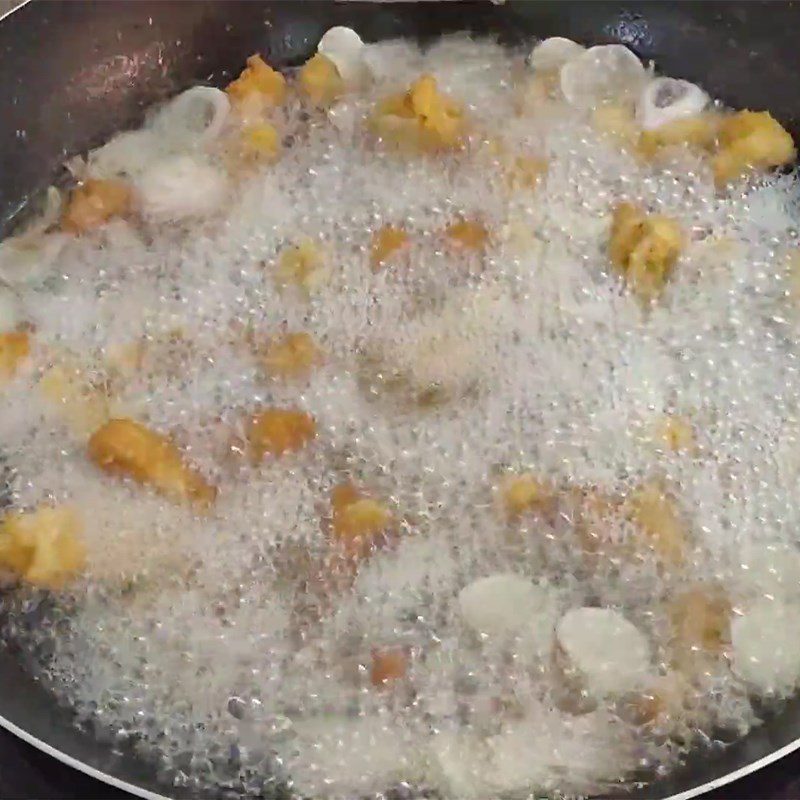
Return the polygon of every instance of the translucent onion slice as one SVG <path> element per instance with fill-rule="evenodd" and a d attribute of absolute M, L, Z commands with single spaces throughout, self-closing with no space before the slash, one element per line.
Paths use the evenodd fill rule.
<path fill-rule="evenodd" d="M 758 694 L 776 694 L 782 696 L 789 695 L 800 682 L 800 638 L 796 635 L 800 627 L 800 609 L 777 600 L 764 599 L 754 604 L 742 615 L 735 618 L 731 625 L 732 663 L 734 671 Z"/>
<path fill-rule="evenodd" d="M 190 146 L 203 146 L 217 138 L 223 129 L 230 110 L 230 102 L 227 94 L 217 88 L 205 86 L 196 86 L 178 95 L 161 108 L 152 121 L 153 130 Z"/>
<path fill-rule="evenodd" d="M 565 64 L 561 70 L 560 81 L 562 91 L 569 104 L 581 109 L 590 109 L 610 103 L 619 103 L 634 99 L 639 95 L 647 78 L 646 70 L 636 55 L 623 45 L 603 45 L 590 48 L 576 58 Z"/>
<path fill-rule="evenodd" d="M 364 43 L 356 32 L 350 28 L 342 26 L 337 26 L 328 30 L 320 40 L 317 50 L 333 62 L 345 83 L 350 84 L 357 82 L 362 75 L 365 66 L 363 58 L 365 47 Z"/>
<path fill-rule="evenodd" d="M 561 37 L 551 37 L 538 43 L 532 50 L 527 59 L 528 63 L 535 71 L 548 72 L 559 70 L 570 61 L 574 60 L 585 52 L 585 48 L 572 40 Z"/>
<path fill-rule="evenodd" d="M 228 182 L 226 176 L 201 158 L 184 155 L 158 161 L 144 172 L 136 183 L 137 196 L 143 216 L 154 221 L 167 222 L 206 216 L 217 210 L 222 204 L 227 194 Z"/>
<path fill-rule="evenodd" d="M 579 672 L 587 690 L 594 697 L 602 697 L 626 692 L 635 688 L 649 676 L 651 669 L 650 648 L 644 635 L 618 611 L 606 608 L 585 607 L 571 610 L 558 622 L 556 633 L 559 645 L 569 664 Z"/>

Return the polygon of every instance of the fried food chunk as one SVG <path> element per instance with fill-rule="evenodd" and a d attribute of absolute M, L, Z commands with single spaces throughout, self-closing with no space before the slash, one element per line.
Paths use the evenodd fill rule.
<path fill-rule="evenodd" d="M 546 160 L 536 156 L 519 155 L 506 159 L 505 174 L 509 187 L 515 190 L 531 190 L 536 188 L 542 178 L 547 172 L 548 165 Z"/>
<path fill-rule="evenodd" d="M 657 483 L 648 483 L 633 491 L 624 504 L 624 513 L 636 526 L 642 537 L 635 543 L 636 549 L 644 548 L 653 552 L 660 563 L 667 567 L 678 567 L 684 563 L 688 546 L 688 532 L 674 500 Z"/>
<path fill-rule="evenodd" d="M 323 362 L 323 353 L 310 334 L 303 332 L 287 334 L 269 343 L 263 355 L 263 363 L 270 376 L 286 379 L 295 379 L 307 377 L 315 367 Z"/>
<path fill-rule="evenodd" d="M 385 537 L 393 523 L 392 514 L 386 505 L 362 493 L 351 484 L 343 484 L 334 488 L 331 495 L 332 519 L 331 530 L 334 541 L 341 544 L 347 556 L 354 558 L 365 558 Z"/>
<path fill-rule="evenodd" d="M 730 624 L 731 604 L 721 587 L 714 585 L 691 588 L 676 597 L 670 602 L 669 611 L 670 620 L 674 638 L 688 648 L 699 648 L 710 653 L 719 653 L 730 640 Z"/>
<path fill-rule="evenodd" d="M 756 112 L 744 110 L 727 117 L 720 125 L 719 134 L 719 147 L 712 164 L 716 183 L 722 185 L 743 175 L 752 170 L 760 171 L 788 164 L 795 160 L 797 154 L 792 137 L 769 112 Z"/>
<path fill-rule="evenodd" d="M 664 417 L 660 422 L 657 429 L 657 437 L 660 445 L 673 452 L 692 453 L 695 449 L 695 437 L 692 425 L 686 418 L 678 415 L 671 414 Z"/>
<path fill-rule="evenodd" d="M 316 424 L 311 414 L 295 409 L 269 408 L 253 415 L 247 427 L 246 437 L 251 460 L 257 464 L 267 455 L 278 456 L 302 449 L 316 436 Z"/>
<path fill-rule="evenodd" d="M 15 376 L 21 365 L 30 354 L 30 335 L 26 332 L 16 331 L 0 334 L 0 387 Z"/>
<path fill-rule="evenodd" d="M 86 560 L 85 547 L 81 539 L 81 522 L 74 509 L 64 506 L 45 506 L 29 512 L 8 514 L 0 523 L 0 567 L 10 570 L 33 585 L 57 590 L 84 568 Z"/>
<path fill-rule="evenodd" d="M 92 385 L 76 370 L 70 370 L 60 364 L 49 368 L 42 376 L 39 383 L 39 388 L 45 398 L 55 405 L 59 414 L 73 434 L 80 437 L 87 437 L 109 419 L 109 396 L 105 390 Z"/>
<path fill-rule="evenodd" d="M 546 511 L 552 508 L 555 498 L 554 492 L 549 484 L 530 473 L 505 476 L 497 487 L 497 496 L 503 512 L 507 519 L 512 520 L 532 511 Z"/>
<path fill-rule="evenodd" d="M 370 262 L 373 271 L 378 271 L 389 257 L 409 244 L 409 235 L 404 229 L 390 225 L 384 225 L 374 233 L 372 239 Z"/>
<path fill-rule="evenodd" d="M 686 146 L 694 150 L 711 151 L 716 144 L 722 118 L 719 114 L 708 112 L 689 117 L 673 120 L 653 129 L 642 131 L 637 144 L 637 152 L 646 159 L 651 159 L 655 157 L 664 149 L 677 146 Z"/>
<path fill-rule="evenodd" d="M 238 78 L 233 81 L 226 87 L 226 91 L 233 102 L 239 104 L 255 101 L 264 109 L 280 105 L 286 97 L 286 81 L 282 74 L 271 68 L 257 53 L 247 58 L 247 66 L 240 74 Z"/>
<path fill-rule="evenodd" d="M 127 184 L 118 180 L 89 179 L 72 191 L 61 221 L 62 228 L 66 231 L 79 234 L 99 227 L 114 217 L 123 216 L 130 210 L 132 202 L 132 193 Z"/>
<path fill-rule="evenodd" d="M 120 418 L 111 420 L 98 429 L 89 439 L 88 452 L 90 459 L 101 469 L 109 474 L 132 478 L 140 483 L 151 486 L 158 492 L 175 501 L 188 501 L 202 508 L 209 506 L 216 498 L 216 489 L 207 483 L 201 475 L 185 463 L 179 450 L 168 436 L 162 435 L 131 419 Z"/>
<path fill-rule="evenodd" d="M 298 77 L 300 90 L 311 103 L 319 107 L 328 107 L 345 92 L 345 84 L 334 62 L 330 58 L 318 52 L 302 66 Z"/>
<path fill-rule="evenodd" d="M 682 249 L 683 237 L 678 223 L 673 219 L 660 215 L 647 215 L 631 203 L 622 203 L 614 211 L 609 243 L 609 253 L 612 263 L 621 271 L 630 287 L 639 299 L 648 303 L 656 299 L 662 291 L 675 265 Z"/>
<path fill-rule="evenodd" d="M 439 92 L 435 78 L 426 74 L 413 83 L 407 92 L 390 96 L 379 102 L 369 120 L 369 128 L 383 140 L 405 152 L 434 152 L 456 148 L 460 146 L 465 128 L 465 120 L 461 107 L 445 95 Z"/>
<path fill-rule="evenodd" d="M 269 162 L 273 161 L 278 157 L 281 147 L 280 137 L 275 127 L 266 121 L 247 125 L 242 132 L 241 139 L 241 150 L 244 157 L 253 161 L 260 161 Z"/>
<path fill-rule="evenodd" d="M 409 665 L 408 651 L 402 647 L 388 647 L 384 648 L 373 648 L 371 656 L 370 681 L 373 686 L 379 688 L 387 688 L 393 683 L 406 677 Z"/>
<path fill-rule="evenodd" d="M 485 249 L 489 238 L 489 232 L 485 225 L 478 221 L 474 220 L 462 220 L 447 227 L 445 231 L 445 235 L 450 242 L 458 246 L 467 250 L 479 251 Z"/>
<path fill-rule="evenodd" d="M 296 245 L 289 245 L 280 252 L 275 271 L 275 280 L 279 287 L 283 289 L 294 286 L 309 294 L 324 283 L 328 275 L 322 254 L 314 242 L 307 238 L 302 240 Z"/>
<path fill-rule="evenodd" d="M 609 137 L 625 148 L 635 148 L 640 139 L 641 130 L 636 121 L 633 111 L 629 106 L 621 105 L 603 105 L 595 109 L 592 113 L 592 126 L 599 132 Z"/>

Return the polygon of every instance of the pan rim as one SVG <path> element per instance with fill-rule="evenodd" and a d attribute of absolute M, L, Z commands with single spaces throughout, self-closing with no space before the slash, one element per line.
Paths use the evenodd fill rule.
<path fill-rule="evenodd" d="M 174 800 L 174 795 L 162 794 L 117 777 L 94 766 L 50 744 L 45 740 L 32 734 L 0 713 L 0 728 L 26 744 L 67 766 L 91 778 L 144 800 Z M 702 796 L 708 792 L 721 788 L 771 765 L 800 749 L 800 735 L 788 743 L 749 763 L 694 787 L 673 794 L 661 796 L 661 800 L 691 800 Z M 1 22 L 32 2 L 32 0 L 18 0 L 12 7 L 0 14 Z M 412 2 L 422 2 L 425 0 L 412 0 Z"/>

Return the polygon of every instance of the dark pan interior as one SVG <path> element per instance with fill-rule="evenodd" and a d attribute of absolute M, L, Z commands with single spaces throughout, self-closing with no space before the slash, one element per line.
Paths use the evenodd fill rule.
<path fill-rule="evenodd" d="M 510 44 L 523 44 L 536 38 L 559 34 L 587 43 L 622 42 L 644 59 L 653 59 L 663 73 L 700 82 L 710 93 L 735 106 L 770 110 L 797 135 L 800 131 L 800 50 L 797 45 L 800 7 L 792 3 L 732 2 L 508 2 L 500 6 L 487 2 L 393 3 L 208 0 L 106 0 L 95 2 L 32 2 L 0 22 L 0 177 L 0 233 L 7 231 L 24 210 L 26 199 L 57 178 L 65 157 L 98 144 L 114 132 L 136 122 L 150 103 L 196 82 L 225 83 L 251 52 L 259 51 L 276 67 L 300 63 L 312 52 L 323 31 L 335 24 L 352 26 L 368 41 L 398 36 L 432 39 L 444 33 L 462 30 L 493 35 Z M 94 768 L 151 791 L 168 791 L 156 783 L 154 769 L 129 754 L 115 755 L 109 746 L 73 728 L 68 710 L 61 708 L 22 669 L 11 647 L 0 649 L 0 714 L 35 737 Z M 690 790 L 752 763 L 800 738 L 800 701 L 796 701 L 738 745 L 697 759 L 669 779 L 631 795 L 643 798 L 665 797 Z M 179 790 L 168 790 L 172 796 L 187 796 Z"/>

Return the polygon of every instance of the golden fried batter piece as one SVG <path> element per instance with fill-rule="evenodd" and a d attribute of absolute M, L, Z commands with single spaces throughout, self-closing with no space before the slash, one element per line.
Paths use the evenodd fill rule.
<path fill-rule="evenodd" d="M 407 92 L 390 96 L 379 102 L 369 120 L 369 127 L 373 133 L 389 144 L 409 153 L 434 152 L 458 148 L 461 144 L 465 128 L 465 120 L 461 107 L 439 91 L 434 76 L 424 75 L 413 83 Z"/>
<path fill-rule="evenodd" d="M 644 548 L 653 552 L 660 564 L 669 568 L 679 567 L 684 563 L 688 546 L 688 532 L 676 503 L 661 486 L 654 482 L 643 485 L 637 489 L 626 499 L 623 509 L 624 513 L 635 525 L 640 534 L 635 544 L 638 549 Z"/>
<path fill-rule="evenodd" d="M 88 452 L 90 459 L 101 469 L 109 474 L 132 478 L 140 483 L 151 486 L 158 492 L 175 501 L 188 501 L 201 508 L 210 507 L 216 496 L 216 489 L 207 483 L 201 475 L 185 463 L 181 453 L 169 437 L 156 432 L 133 420 L 121 418 L 111 420 L 97 430 L 89 439 Z"/>
<path fill-rule="evenodd" d="M 756 112 L 745 110 L 736 113 L 724 119 L 719 128 L 719 146 L 712 163 L 716 184 L 723 185 L 753 170 L 760 171 L 788 164 L 795 160 L 797 153 L 791 136 L 769 112 Z"/>
<path fill-rule="evenodd" d="M 612 263 L 621 271 L 632 290 L 641 301 L 648 303 L 654 301 L 661 293 L 679 257 L 683 244 L 683 237 L 678 223 L 673 219 L 660 215 L 647 215 L 631 203 L 622 203 L 614 210 L 609 243 L 609 253 Z"/>
<path fill-rule="evenodd" d="M 481 251 L 485 249 L 488 243 L 489 237 L 489 232 L 484 224 L 476 220 L 462 220 L 448 226 L 445 231 L 445 235 L 450 243 L 466 250 Z"/>
<path fill-rule="evenodd" d="M 407 675 L 409 663 L 409 657 L 407 649 L 402 647 L 385 647 L 383 648 L 374 648 L 371 653 L 370 682 L 375 688 L 389 688 L 394 682 L 404 679 Z"/>
<path fill-rule="evenodd" d="M 253 463 L 258 463 L 268 455 L 278 457 L 286 453 L 301 450 L 316 436 L 316 424 L 312 415 L 296 409 L 268 408 L 253 415 L 247 427 L 246 436 L 249 453 Z"/>
<path fill-rule="evenodd" d="M 368 497 L 351 484 L 342 484 L 333 489 L 331 495 L 332 518 L 331 531 L 334 541 L 340 544 L 348 557 L 358 559 L 365 557 L 384 540 L 393 524 L 393 518 L 389 508 L 378 500 Z"/>
<path fill-rule="evenodd" d="M 81 538 L 82 526 L 78 515 L 73 508 L 65 506 L 44 506 L 32 511 L 22 513 L 16 512 L 6 515 L 0 523 L 0 566 L 11 571 L 29 583 L 45 588 L 54 589 L 60 588 L 83 569 L 86 561 L 86 550 Z"/>
<path fill-rule="evenodd" d="M 530 473 L 504 476 L 496 488 L 496 494 L 503 514 L 509 520 L 514 520 L 530 512 L 547 512 L 553 509 L 556 500 L 556 496 L 551 485 L 547 482 Z"/>
<path fill-rule="evenodd" d="M 710 112 L 705 112 L 693 116 L 668 122 L 654 129 L 643 131 L 639 137 L 637 145 L 637 152 L 646 159 L 652 159 L 659 155 L 664 149 L 677 146 L 685 146 L 695 150 L 711 152 L 716 144 L 722 120 L 721 114 Z"/>
<path fill-rule="evenodd" d="M 371 247 L 370 264 L 373 271 L 378 271 L 390 257 L 408 245 L 410 238 L 407 232 L 402 228 L 390 225 L 384 225 L 373 234 Z"/>
<path fill-rule="evenodd" d="M 281 150 L 281 143 L 278 131 L 272 124 L 263 121 L 247 125 L 242 131 L 240 144 L 242 156 L 249 161 L 260 162 L 270 162 L 276 160 Z"/>
<path fill-rule="evenodd" d="M 129 212 L 132 202 L 132 194 L 128 185 L 120 180 L 89 179 L 74 189 L 71 193 L 61 221 L 62 228 L 66 231 L 78 234 L 98 228 L 114 217 L 124 216 Z"/>
<path fill-rule="evenodd" d="M 247 59 L 247 66 L 238 77 L 227 86 L 226 90 L 232 102 L 238 105 L 255 101 L 264 109 L 280 105 L 286 97 L 286 81 L 282 74 L 271 68 L 257 53 Z"/>
<path fill-rule="evenodd" d="M 0 334 L 0 388 L 17 374 L 20 367 L 30 354 L 30 337 L 27 332 L 19 331 L 14 331 Z"/>
<path fill-rule="evenodd" d="M 324 108 L 329 106 L 345 92 L 345 84 L 334 62 L 330 58 L 318 52 L 302 66 L 299 73 L 298 80 L 301 92 L 313 105 Z"/>
<path fill-rule="evenodd" d="M 327 280 L 329 273 L 320 250 L 312 240 L 304 238 L 298 244 L 285 246 L 279 254 L 274 273 L 276 283 L 281 290 L 296 286 L 305 293 L 310 294 Z"/>
<path fill-rule="evenodd" d="M 268 374 L 274 377 L 284 379 L 299 379 L 306 378 L 324 359 L 322 351 L 311 335 L 305 332 L 298 332 L 286 334 L 268 343 L 263 353 L 262 362 Z"/>

